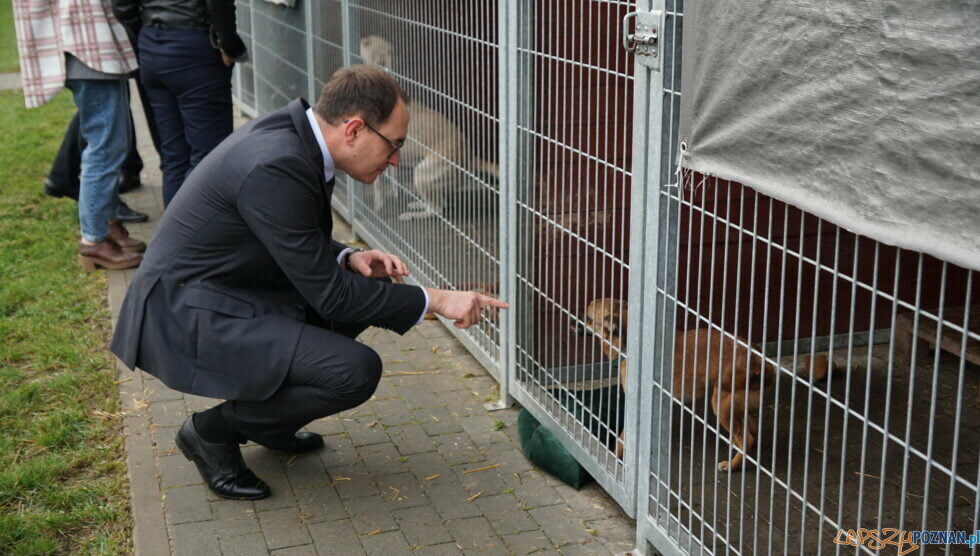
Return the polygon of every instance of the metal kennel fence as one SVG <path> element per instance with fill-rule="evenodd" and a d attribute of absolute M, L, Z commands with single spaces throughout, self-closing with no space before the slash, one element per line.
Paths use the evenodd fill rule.
<path fill-rule="evenodd" d="M 637 523 L 637 552 L 688 554 L 876 553 L 873 543 L 847 544 L 847 531 L 980 530 L 980 423 L 977 419 L 980 312 L 974 271 L 851 233 L 834 224 L 741 185 L 678 168 L 683 3 L 677 0 L 638 1 L 403 2 L 395 0 L 297 0 L 293 6 L 259 0 L 238 0 L 239 28 L 253 58 L 236 69 L 236 102 L 252 116 L 276 109 L 298 95 L 312 100 L 331 73 L 347 63 L 373 63 L 386 68 L 403 85 L 415 105 L 402 163 L 369 187 L 338 175 L 333 204 L 362 240 L 405 258 L 419 285 L 480 290 L 509 300 L 513 307 L 466 331 L 448 327 L 500 382 L 501 408 L 517 400 L 547 426 Z M 919 551 L 976 554 L 966 545 L 920 546 Z M 740 470 L 728 473 L 717 466 L 741 458 Z M 718 388 L 706 376 L 736 384 Z"/>

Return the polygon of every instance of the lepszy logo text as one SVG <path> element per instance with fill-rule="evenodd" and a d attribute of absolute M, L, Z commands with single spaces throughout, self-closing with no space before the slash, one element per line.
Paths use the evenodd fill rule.
<path fill-rule="evenodd" d="M 892 528 L 874 529 L 861 529 L 855 530 L 847 530 L 841 529 L 834 543 L 855 546 L 864 546 L 871 550 L 879 550 L 891 546 L 897 547 L 897 556 L 903 556 L 919 549 L 921 545 L 940 545 L 963 544 L 973 547 L 980 543 L 980 530 L 969 534 L 965 531 L 901 531 Z"/>

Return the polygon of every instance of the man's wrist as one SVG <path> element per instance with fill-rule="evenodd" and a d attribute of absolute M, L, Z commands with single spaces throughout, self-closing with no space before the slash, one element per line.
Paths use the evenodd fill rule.
<path fill-rule="evenodd" d="M 428 311 L 431 312 L 438 313 L 441 311 L 442 301 L 442 291 L 434 288 L 423 288 L 428 296 Z"/>
<path fill-rule="evenodd" d="M 355 248 L 350 248 L 346 254 L 344 255 L 342 268 L 348 271 L 353 271 L 352 264 L 352 258 L 355 253 L 363 252 L 363 249 Z"/>

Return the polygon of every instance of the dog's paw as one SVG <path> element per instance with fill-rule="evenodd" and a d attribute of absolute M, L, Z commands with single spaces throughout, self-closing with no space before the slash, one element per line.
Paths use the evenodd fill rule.
<path fill-rule="evenodd" d="M 722 472 L 734 472 L 738 469 L 729 461 L 722 461 L 717 464 L 717 469 Z"/>

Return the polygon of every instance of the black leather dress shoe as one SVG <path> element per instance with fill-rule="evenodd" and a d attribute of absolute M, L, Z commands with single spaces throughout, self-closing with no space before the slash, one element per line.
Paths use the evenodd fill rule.
<path fill-rule="evenodd" d="M 70 189 L 54 182 L 48 178 L 44 178 L 44 193 L 49 196 L 57 198 L 68 197 L 77 200 L 78 196 L 78 190 L 70 190 Z"/>
<path fill-rule="evenodd" d="M 120 172 L 118 179 L 118 193 L 126 193 L 141 187 L 141 182 L 139 173 L 132 174 L 125 172 Z"/>
<path fill-rule="evenodd" d="M 145 213 L 140 212 L 135 210 L 130 207 L 121 199 L 118 199 L 115 219 L 124 222 L 132 223 L 141 222 L 146 222 L 150 217 Z"/>
<path fill-rule="evenodd" d="M 319 449 L 325 445 L 321 435 L 306 431 L 301 431 L 296 433 L 291 443 L 283 445 L 263 445 L 272 450 L 285 454 L 292 455 L 299 454 Z"/>
<path fill-rule="evenodd" d="M 261 499 L 270 496 L 270 488 L 245 465 L 238 443 L 224 444 L 207 441 L 198 434 L 194 426 L 192 417 L 188 417 L 178 431 L 176 437 L 176 444 L 187 459 L 194 462 L 206 484 L 214 493 L 223 498 L 249 500 Z"/>

